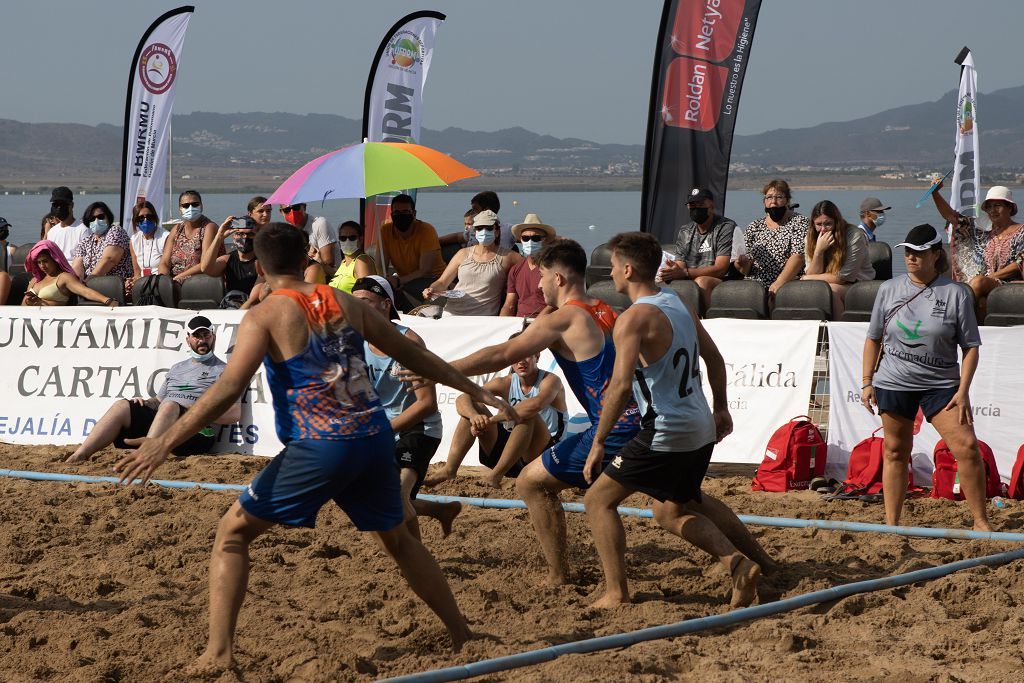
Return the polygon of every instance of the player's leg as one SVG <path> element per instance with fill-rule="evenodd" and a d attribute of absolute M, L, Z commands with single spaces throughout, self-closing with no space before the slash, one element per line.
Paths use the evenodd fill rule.
<path fill-rule="evenodd" d="M 131 425 L 131 405 L 129 400 L 123 399 L 114 402 L 106 412 L 94 426 L 82 444 L 67 458 L 66 462 L 77 462 L 89 459 L 92 455 L 114 442 L 121 433 L 128 430 Z M 146 432 L 140 430 L 139 437 Z"/>
<path fill-rule="evenodd" d="M 544 466 L 542 459 L 536 459 L 523 469 L 516 480 L 516 490 L 527 505 L 529 514 L 548 566 L 547 583 L 551 585 L 562 585 L 568 581 L 568 570 L 566 552 L 566 527 L 564 513 L 558 493 L 569 485 L 552 476 Z"/>
<path fill-rule="evenodd" d="M 514 426 L 509 435 L 498 460 L 486 478 L 487 482 L 495 488 L 500 488 L 503 478 L 513 466 L 521 460 L 526 460 L 530 445 L 534 440 L 534 436 L 538 428 L 542 431 L 544 436 L 548 435 L 547 428 L 540 416 L 536 415 L 529 420 Z M 484 447 L 484 440 L 481 436 L 481 446 Z"/>
<path fill-rule="evenodd" d="M 592 606 L 601 608 L 611 607 L 630 602 L 625 563 L 626 540 L 625 531 L 617 507 L 632 491 L 609 477 L 602 475 L 595 482 L 585 495 L 584 502 L 586 513 L 601 562 L 605 580 L 605 592 Z"/>
<path fill-rule="evenodd" d="M 182 407 L 177 402 L 166 400 L 161 402 L 147 433 L 147 437 L 153 437 L 161 435 L 169 429 L 180 417 L 183 412 Z"/>
<path fill-rule="evenodd" d="M 418 516 L 428 516 L 438 520 L 442 528 L 443 537 L 447 537 L 451 533 L 454 520 L 462 512 L 462 503 L 455 501 L 444 503 L 416 498 L 412 500 L 412 505 Z"/>
<path fill-rule="evenodd" d="M 460 466 L 477 437 L 472 434 L 470 422 L 467 418 L 459 417 L 455 427 L 446 462 L 439 469 L 425 477 L 424 484 L 429 487 L 437 486 L 447 480 L 456 477 Z M 459 396 L 456 402 L 472 402 L 465 394 Z"/>
<path fill-rule="evenodd" d="M 739 551 L 760 565 L 764 573 L 770 573 L 777 568 L 777 564 L 768 554 L 730 507 L 718 499 L 702 491 L 702 498 L 700 502 L 690 500 L 686 503 L 688 508 L 705 516 L 718 528 Z"/>
<path fill-rule="evenodd" d="M 404 514 L 404 522 L 412 536 L 418 540 L 421 539 L 421 535 L 417 518 L 417 511 L 414 506 L 411 497 L 413 489 L 417 482 L 417 473 L 412 468 L 402 467 L 400 470 L 400 480 Z"/>

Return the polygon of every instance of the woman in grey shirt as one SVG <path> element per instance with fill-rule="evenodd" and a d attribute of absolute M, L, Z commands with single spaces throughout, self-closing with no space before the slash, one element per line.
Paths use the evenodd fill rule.
<path fill-rule="evenodd" d="M 851 284 L 858 281 L 875 279 L 875 271 L 870 261 L 866 234 L 856 226 L 845 221 L 836 205 L 827 199 L 814 205 L 810 217 L 810 223 L 805 242 L 805 269 L 804 280 L 819 280 L 828 284 L 832 291 L 832 305 L 833 319 L 838 320 L 844 310 L 845 295 Z"/>
<path fill-rule="evenodd" d="M 959 481 L 974 519 L 974 530 L 991 531 L 985 508 L 984 469 L 973 427 L 973 415 L 968 392 L 978 364 L 981 341 L 968 289 L 944 276 L 950 265 L 937 229 L 925 223 L 912 229 L 902 244 L 908 274 L 885 282 L 880 288 L 874 304 L 863 354 L 863 382 L 861 400 L 870 413 L 874 405 L 881 416 L 884 432 L 883 488 L 887 524 L 898 525 L 907 486 L 909 461 L 913 443 L 915 417 L 919 409 L 946 442 L 957 462 Z M 958 349 L 963 349 L 963 365 L 958 365 Z"/>

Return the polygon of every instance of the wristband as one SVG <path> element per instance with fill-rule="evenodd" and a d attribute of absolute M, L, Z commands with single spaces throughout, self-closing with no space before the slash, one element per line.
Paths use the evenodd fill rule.
<path fill-rule="evenodd" d="M 874 386 L 873 385 L 870 381 L 869 383 L 863 385 L 861 388 L 862 391 L 867 388 L 870 387 Z"/>

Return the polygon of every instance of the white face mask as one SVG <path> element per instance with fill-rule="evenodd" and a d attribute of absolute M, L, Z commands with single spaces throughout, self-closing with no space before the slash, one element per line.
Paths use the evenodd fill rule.
<path fill-rule="evenodd" d="M 342 252 L 346 255 L 350 255 L 356 253 L 359 249 L 358 245 L 358 241 L 346 240 L 348 241 L 340 241 L 340 247 Z"/>
<path fill-rule="evenodd" d="M 190 206 L 181 210 L 181 214 L 183 219 L 187 221 L 190 221 L 195 219 L 202 215 L 202 207 L 194 207 Z"/>
<path fill-rule="evenodd" d="M 476 232 L 476 239 L 480 245 L 487 246 L 495 242 L 496 231 L 492 230 L 478 230 Z"/>

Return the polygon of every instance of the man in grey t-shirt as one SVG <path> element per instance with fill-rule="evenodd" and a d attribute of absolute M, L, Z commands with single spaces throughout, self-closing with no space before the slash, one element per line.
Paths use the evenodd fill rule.
<path fill-rule="evenodd" d="M 111 444 L 119 448 L 133 448 L 126 440 L 157 436 L 165 431 L 215 383 L 227 364 L 213 354 L 216 338 L 209 319 L 204 316 L 195 316 L 188 322 L 186 343 L 190 357 L 171 366 L 156 397 L 117 400 L 91 430 L 87 438 L 66 461 L 77 462 L 89 459 L 93 454 Z M 173 450 L 176 456 L 208 453 L 217 438 L 213 427 L 207 427 Z M 214 422 L 220 424 L 231 424 L 241 420 L 241 405 L 236 403 Z"/>
<path fill-rule="evenodd" d="M 709 306 L 712 290 L 724 279 L 728 271 L 733 252 L 733 239 L 736 223 L 730 219 L 714 213 L 715 206 L 712 193 L 704 188 L 693 188 L 688 196 L 687 205 L 691 221 L 679 228 L 675 243 L 675 259 L 665 261 L 659 273 L 662 281 L 667 282 L 683 279 L 692 279 L 700 289 L 704 305 Z"/>

